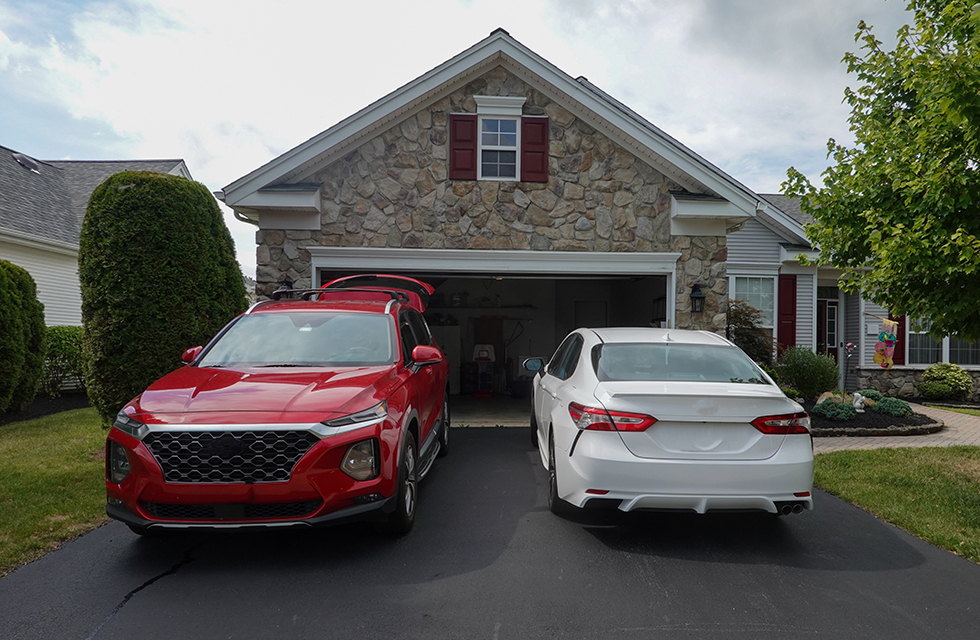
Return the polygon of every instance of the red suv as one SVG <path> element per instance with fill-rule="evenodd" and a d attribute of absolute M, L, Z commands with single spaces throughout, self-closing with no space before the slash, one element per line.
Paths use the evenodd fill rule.
<path fill-rule="evenodd" d="M 434 287 L 408 277 L 376 275 L 337 279 L 320 289 L 279 291 L 229 323 L 207 346 L 188 349 L 182 357 L 185 366 L 159 379 L 120 411 L 107 438 L 106 465 L 107 513 L 140 534 L 159 529 L 220 528 L 322 525 L 352 518 L 371 518 L 391 533 L 406 533 L 414 523 L 419 483 L 437 457 L 447 454 L 450 423 L 446 358 L 433 340 L 422 315 Z"/>

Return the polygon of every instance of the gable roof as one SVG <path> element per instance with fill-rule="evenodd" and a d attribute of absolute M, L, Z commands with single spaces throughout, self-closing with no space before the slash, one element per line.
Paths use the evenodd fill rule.
<path fill-rule="evenodd" d="M 791 198 L 781 194 L 760 194 L 764 199 L 786 214 L 799 224 L 804 225 L 813 221 L 813 217 L 801 211 L 799 198 Z"/>
<path fill-rule="evenodd" d="M 564 107 L 691 192 L 721 197 L 733 204 L 747 216 L 754 216 L 758 208 L 766 206 L 755 193 L 584 79 L 574 79 L 517 41 L 502 29 L 497 29 L 488 37 L 439 66 L 225 187 L 215 195 L 233 208 L 261 190 L 279 184 L 303 182 L 319 170 L 428 105 L 458 89 L 474 78 L 498 66 L 503 66 L 561 103 Z"/>
<path fill-rule="evenodd" d="M 162 160 L 125 160 L 95 161 L 69 160 L 47 161 L 50 165 L 62 169 L 64 173 L 66 186 L 71 200 L 71 208 L 77 220 L 80 229 L 91 194 L 106 178 L 123 171 L 147 171 L 168 174 L 180 175 L 184 177 L 192 178 L 182 159 L 164 159 Z"/>
<path fill-rule="evenodd" d="M 40 161 L 0 145 L 0 231 L 20 237 L 24 240 L 31 239 L 77 248 L 81 227 L 89 199 L 97 186 L 111 175 L 126 170 L 149 171 L 191 177 L 184 161 L 179 159 L 153 160 L 78 161 L 74 160 Z"/>
<path fill-rule="evenodd" d="M 10 233 L 73 245 L 77 245 L 80 228 L 79 220 L 72 214 L 71 203 L 63 171 L 57 167 L 42 161 L 33 161 L 36 170 L 18 160 L 16 156 L 25 157 L 13 150 L 0 146 L 0 229 Z"/>

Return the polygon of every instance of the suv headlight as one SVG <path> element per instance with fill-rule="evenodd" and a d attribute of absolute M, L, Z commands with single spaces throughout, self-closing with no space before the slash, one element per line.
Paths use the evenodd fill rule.
<path fill-rule="evenodd" d="M 112 425 L 124 433 L 140 440 L 149 433 L 149 428 L 144 424 L 134 419 L 121 410 L 117 415 Z"/>
<path fill-rule="evenodd" d="M 352 414 L 328 420 L 322 422 L 323 428 L 317 430 L 320 435 L 324 437 L 358 429 L 374 425 L 379 423 L 387 417 L 387 407 L 386 402 L 382 402 L 372 408 Z"/>
<path fill-rule="evenodd" d="M 340 467 L 342 471 L 356 480 L 361 481 L 373 479 L 379 475 L 379 469 L 376 440 L 370 439 L 351 445 L 345 454 L 344 459 Z"/>

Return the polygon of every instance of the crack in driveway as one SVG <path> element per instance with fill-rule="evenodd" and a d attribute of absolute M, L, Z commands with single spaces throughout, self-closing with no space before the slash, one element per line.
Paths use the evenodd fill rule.
<path fill-rule="evenodd" d="M 130 600 L 134 596 L 139 592 L 165 577 L 176 573 L 183 567 L 196 559 L 192 554 L 200 545 L 196 545 L 186 551 L 182 559 L 167 570 L 151 578 L 125 595 L 124 597 L 92 632 L 85 640 L 93 640 L 97 635 L 119 612 Z"/>

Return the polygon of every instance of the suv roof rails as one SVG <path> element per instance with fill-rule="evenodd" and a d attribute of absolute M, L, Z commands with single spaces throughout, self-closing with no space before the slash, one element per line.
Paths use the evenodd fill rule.
<path fill-rule="evenodd" d="M 284 294 L 300 294 L 302 300 L 310 301 L 313 296 L 317 296 L 316 300 L 319 301 L 324 294 L 344 294 L 353 292 L 364 293 L 383 294 L 389 297 L 394 301 L 409 302 L 409 297 L 405 292 L 401 291 L 390 290 L 371 288 L 347 288 L 327 289 L 319 288 L 317 289 L 280 289 L 273 292 L 271 296 L 271 300 L 280 300 Z"/>

